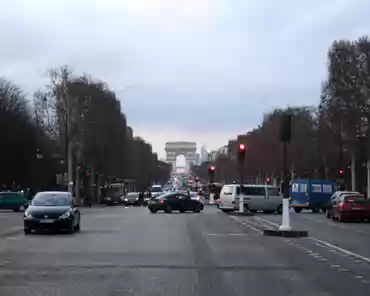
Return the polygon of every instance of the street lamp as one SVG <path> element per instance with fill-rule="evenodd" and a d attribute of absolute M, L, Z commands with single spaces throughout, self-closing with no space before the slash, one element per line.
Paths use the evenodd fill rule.
<path fill-rule="evenodd" d="M 244 212 L 244 199 L 242 190 L 244 181 L 243 179 L 244 165 L 246 154 L 246 145 L 242 144 L 239 144 L 238 157 L 240 168 L 240 187 L 239 206 L 239 211 L 240 213 Z"/>

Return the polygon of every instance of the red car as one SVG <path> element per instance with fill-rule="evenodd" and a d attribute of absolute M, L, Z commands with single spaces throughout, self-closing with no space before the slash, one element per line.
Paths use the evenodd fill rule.
<path fill-rule="evenodd" d="M 331 215 L 333 220 L 345 221 L 352 220 L 357 220 L 361 221 L 366 220 L 370 220 L 370 201 L 366 199 L 363 195 L 356 195 L 350 194 L 352 195 L 343 195 L 333 202 Z"/>

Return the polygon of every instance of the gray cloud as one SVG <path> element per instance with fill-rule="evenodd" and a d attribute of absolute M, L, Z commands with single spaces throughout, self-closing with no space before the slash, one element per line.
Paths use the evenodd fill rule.
<path fill-rule="evenodd" d="M 355 38 L 366 33 L 370 24 L 368 17 L 370 3 L 365 0 L 296 1 L 254 0 L 217 1 L 205 0 L 156 0 L 95 1 L 79 0 L 52 0 L 17 1 L 3 0 L 0 15 L 0 36 L 2 43 L 0 50 L 0 75 L 8 76 L 31 92 L 42 85 L 46 68 L 68 63 L 79 73 L 86 72 L 108 82 L 117 92 L 131 124 L 143 130 L 147 126 L 180 128 L 187 131 L 228 132 L 257 125 L 266 111 L 278 106 L 302 104 L 315 104 L 319 99 L 320 83 L 326 76 L 326 51 L 335 38 Z M 133 86 L 126 91 L 122 91 L 128 86 Z"/>

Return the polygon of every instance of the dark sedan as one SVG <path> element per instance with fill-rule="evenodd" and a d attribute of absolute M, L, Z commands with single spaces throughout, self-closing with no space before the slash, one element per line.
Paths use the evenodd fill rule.
<path fill-rule="evenodd" d="M 149 204 L 148 207 L 151 213 L 155 213 L 158 211 L 163 211 L 167 213 L 171 213 L 173 211 L 178 211 L 182 213 L 189 211 L 193 211 L 197 213 L 201 212 L 205 206 L 201 200 L 193 199 L 188 195 L 183 193 L 176 192 L 174 193 L 170 193 L 162 195 L 152 199 Z"/>
<path fill-rule="evenodd" d="M 24 214 L 24 233 L 27 234 L 34 230 L 39 231 L 67 231 L 71 233 L 80 230 L 80 213 L 79 208 L 75 205 L 72 196 L 67 192 L 41 192 L 36 194 L 29 206 Z"/>

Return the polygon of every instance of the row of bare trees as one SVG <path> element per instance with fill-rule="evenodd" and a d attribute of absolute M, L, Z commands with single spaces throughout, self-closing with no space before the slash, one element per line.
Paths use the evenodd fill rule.
<path fill-rule="evenodd" d="M 3 185 L 8 187 L 15 184 L 30 187 L 50 187 L 62 185 L 56 183 L 56 174 L 67 172 L 69 187 L 80 187 L 76 183 L 82 180 L 86 174 L 90 176 L 99 176 L 102 181 L 125 181 L 129 180 L 136 185 L 136 189 L 143 189 L 156 181 L 165 181 L 170 172 L 169 167 L 159 161 L 151 146 L 142 139 L 134 136 L 132 128 L 127 125 L 126 117 L 121 108 L 120 102 L 113 91 L 105 83 L 87 76 L 75 76 L 69 67 L 65 66 L 57 70 L 50 71 L 49 80 L 43 89 L 34 92 L 33 104 L 29 104 L 24 93 L 15 85 L 5 80 L 0 80 L 0 132 L 3 139 L 0 157 L 0 181 Z"/>
<path fill-rule="evenodd" d="M 292 113 L 292 140 L 289 146 L 289 157 L 290 169 L 292 177 L 304 177 L 330 179 L 344 179 L 348 187 L 365 192 L 365 186 L 370 183 L 365 178 L 370 176 L 369 147 L 370 97 L 370 42 L 367 37 L 362 37 L 355 41 L 345 40 L 334 41 L 328 52 L 328 78 L 323 82 L 319 106 L 302 106 L 275 110 L 265 115 L 261 124 L 250 132 L 244 135 L 239 135 L 235 141 L 229 141 L 229 150 L 228 155 L 220 155 L 215 163 L 217 179 L 228 182 L 239 179 L 239 170 L 236 157 L 238 143 L 246 143 L 247 151 L 247 158 L 243 170 L 248 179 L 265 178 L 279 179 L 282 174 L 282 145 L 279 141 L 279 134 L 281 118 L 284 113 Z"/>

